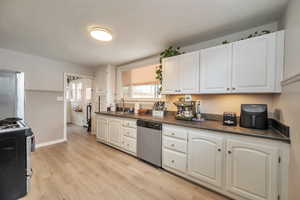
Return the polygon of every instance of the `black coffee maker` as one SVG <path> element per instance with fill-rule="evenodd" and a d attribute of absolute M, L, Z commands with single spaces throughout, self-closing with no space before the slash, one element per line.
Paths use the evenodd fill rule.
<path fill-rule="evenodd" d="M 268 127 L 268 112 L 267 105 L 265 104 L 243 104 L 242 103 L 241 108 L 240 125 L 241 127 L 257 129 L 267 129 Z"/>

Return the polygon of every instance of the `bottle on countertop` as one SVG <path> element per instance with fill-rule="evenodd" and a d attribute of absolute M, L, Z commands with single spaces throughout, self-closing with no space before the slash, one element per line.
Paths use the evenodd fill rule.
<path fill-rule="evenodd" d="M 137 114 L 139 113 L 140 105 L 139 103 L 135 103 L 134 108 L 134 113 Z"/>

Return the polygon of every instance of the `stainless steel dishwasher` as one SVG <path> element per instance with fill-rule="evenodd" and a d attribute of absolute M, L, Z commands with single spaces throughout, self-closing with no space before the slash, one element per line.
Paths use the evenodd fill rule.
<path fill-rule="evenodd" d="M 162 124 L 160 123 L 153 122 L 141 120 L 137 120 L 137 157 L 157 167 L 161 167 L 162 165 Z"/>

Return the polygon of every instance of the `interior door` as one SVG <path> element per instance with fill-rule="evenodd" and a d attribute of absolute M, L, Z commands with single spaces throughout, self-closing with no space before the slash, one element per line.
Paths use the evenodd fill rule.
<path fill-rule="evenodd" d="M 231 76 L 232 54 L 232 44 L 223 45 L 206 49 L 200 50 L 200 93 L 227 93 L 231 92 Z"/>
<path fill-rule="evenodd" d="M 121 121 L 117 120 L 109 120 L 109 134 L 108 132 L 109 138 L 109 143 L 110 143 L 116 146 L 121 147 L 122 147 L 122 138 L 121 125 Z"/>
<path fill-rule="evenodd" d="M 179 71 L 179 57 L 177 56 L 173 56 L 175 57 L 170 57 L 163 60 L 163 75 L 162 88 L 162 92 L 165 94 L 171 94 L 178 93 L 179 91 L 180 86 Z"/>
<path fill-rule="evenodd" d="M 278 160 L 278 149 L 262 145 L 252 144 L 234 140 L 227 140 L 227 190 L 233 193 L 247 198 L 251 200 L 272 200 L 277 199 L 278 192 L 277 186 Z"/>
<path fill-rule="evenodd" d="M 232 87 L 232 91 L 237 93 L 260 92 L 273 92 L 275 89 L 275 80 L 276 58 L 275 59 L 276 51 L 276 33 L 266 35 L 262 36 L 251 39 L 244 40 L 233 43 L 233 50 Z"/>
<path fill-rule="evenodd" d="M 199 58 L 199 51 L 191 53 L 183 54 L 179 56 L 179 60 L 180 86 L 180 93 L 185 93 L 183 94 L 192 93 L 198 93 L 199 91 L 199 68 L 200 63 Z"/>
<path fill-rule="evenodd" d="M 223 155 L 222 151 L 223 143 L 223 139 L 217 136 L 207 135 L 204 133 L 199 133 L 199 131 L 189 132 L 188 153 L 188 174 L 193 177 L 202 181 L 213 185 L 218 187 L 222 187 L 222 165 Z"/>

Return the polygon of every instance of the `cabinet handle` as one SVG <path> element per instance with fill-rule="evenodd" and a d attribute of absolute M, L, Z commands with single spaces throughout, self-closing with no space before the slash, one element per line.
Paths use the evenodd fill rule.
<path fill-rule="evenodd" d="M 221 152 L 221 149 L 220 148 L 216 149 L 220 152 Z"/>
<path fill-rule="evenodd" d="M 233 86 L 232 90 L 236 90 L 235 86 L 234 88 Z"/>
<path fill-rule="evenodd" d="M 176 133 L 171 133 L 172 136 L 176 135 L 174 134 Z"/>
<path fill-rule="evenodd" d="M 171 144 L 172 147 L 176 146 L 174 145 L 176 144 Z"/>
<path fill-rule="evenodd" d="M 228 153 L 229 154 L 233 153 L 229 150 Z"/>
<path fill-rule="evenodd" d="M 226 88 L 227 91 L 231 90 L 229 89 L 231 88 Z"/>
<path fill-rule="evenodd" d="M 170 162 L 174 163 L 176 161 L 173 160 Z"/>

